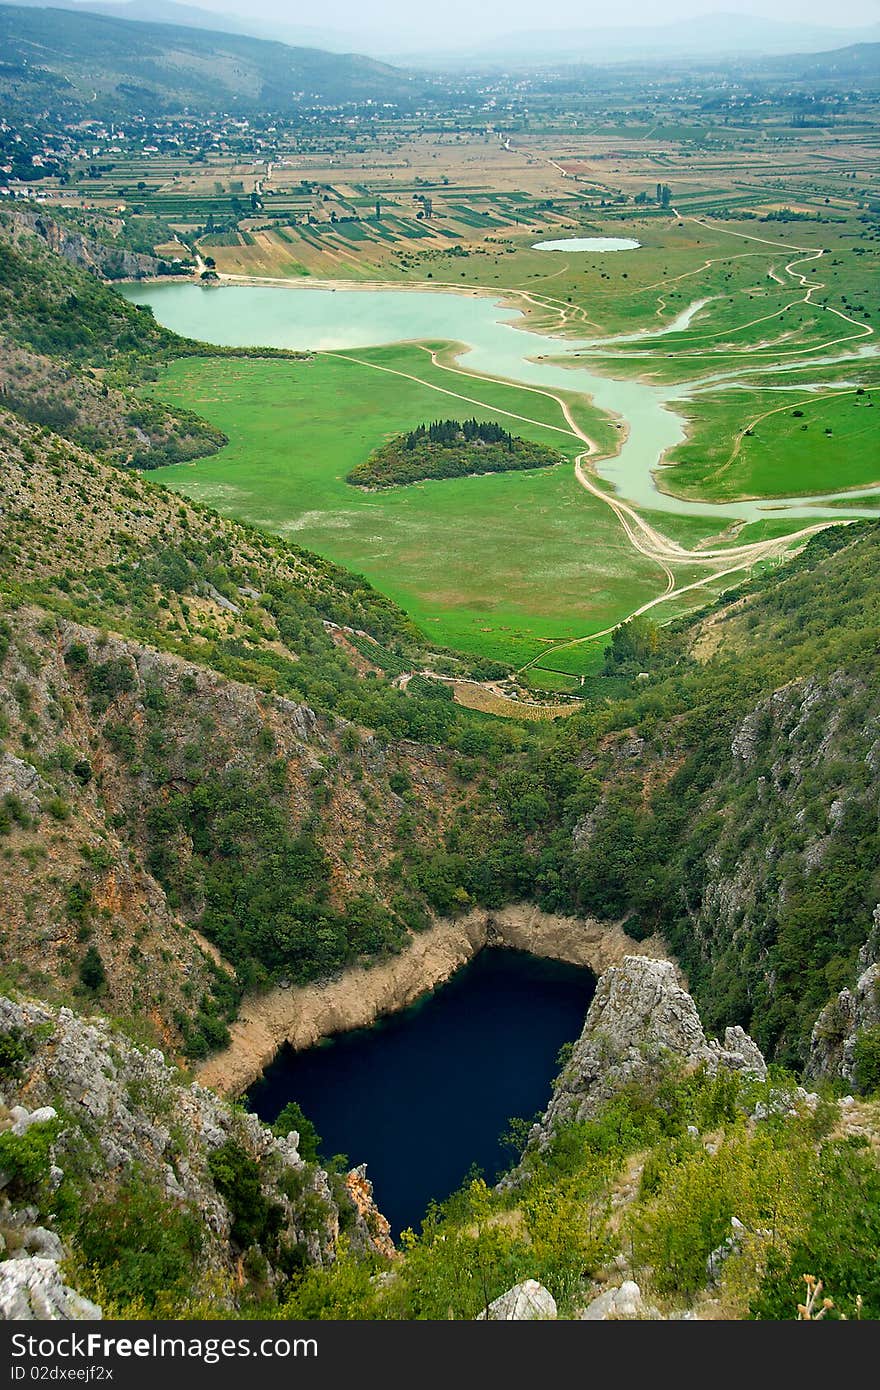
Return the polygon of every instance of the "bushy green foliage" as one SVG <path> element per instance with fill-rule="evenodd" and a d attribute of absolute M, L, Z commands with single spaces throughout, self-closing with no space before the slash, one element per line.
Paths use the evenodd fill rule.
<path fill-rule="evenodd" d="M 439 420 L 388 441 L 373 452 L 368 459 L 354 467 L 346 477 L 352 485 L 370 488 L 382 488 L 402 485 L 429 478 L 438 479 L 548 467 L 561 462 L 560 456 L 548 447 L 510 434 L 495 422 L 479 422 L 474 419 L 462 422 L 454 420 Z"/>
<path fill-rule="evenodd" d="M 98 278 L 52 254 L 37 236 L 23 234 L 14 241 L 9 236 L 7 215 L 0 218 L 0 326 L 12 340 L 39 353 L 104 367 L 116 359 L 128 360 L 137 355 L 152 357 L 168 351 L 181 340 L 122 298 Z"/>
<path fill-rule="evenodd" d="M 279 1230 L 283 1213 L 279 1204 L 270 1202 L 262 1191 L 259 1165 L 236 1140 L 229 1138 L 209 1155 L 208 1168 L 217 1190 L 224 1199 L 232 1217 L 230 1237 L 241 1249 L 260 1244 Z"/>
<path fill-rule="evenodd" d="M 99 991 L 106 982 L 106 971 L 98 947 L 90 944 L 79 966 L 79 977 L 85 988 L 93 992 Z"/>
<path fill-rule="evenodd" d="M 26 1037 L 20 1029 L 14 1028 L 7 1031 L 0 1032 L 0 1076 L 13 1074 L 28 1057 L 31 1051 L 29 1043 Z"/>
<path fill-rule="evenodd" d="M 152 870 L 172 891 L 179 883 L 179 868 L 174 849 L 176 830 L 183 829 L 191 842 L 190 890 L 203 904 L 200 927 L 236 966 L 242 984 L 283 973 L 300 982 L 328 973 L 359 954 L 399 948 L 405 934 L 402 925 L 377 903 L 365 897 L 354 900 L 342 914 L 329 903 L 329 863 L 310 834 L 292 835 L 288 816 L 277 794 L 236 770 L 220 774 L 207 773 L 188 793 L 178 793 L 149 812 L 148 826 L 152 847 L 148 861 Z"/>
<path fill-rule="evenodd" d="M 15 1203 L 32 1202 L 42 1211 L 49 1196 L 49 1172 L 52 1161 L 52 1147 L 59 1131 L 59 1121 L 51 1120 L 47 1122 L 31 1124 L 20 1136 L 9 1130 L 0 1132 L 0 1171 L 7 1175 L 6 1193 Z"/>
<path fill-rule="evenodd" d="M 92 707 L 98 713 L 103 712 L 121 694 L 130 692 L 134 688 L 135 678 L 131 663 L 124 658 L 120 657 L 89 665 L 86 676 L 86 685 L 92 700 Z"/>
<path fill-rule="evenodd" d="M 673 643 L 669 633 L 644 616 L 633 618 L 614 630 L 609 647 L 605 649 L 604 673 L 611 676 L 623 674 L 632 675 L 648 671 L 673 649 Z"/>
<path fill-rule="evenodd" d="M 734 1127 L 712 1153 L 700 1144 L 683 1153 L 671 1151 L 657 1155 L 649 1184 L 657 1193 L 631 1220 L 631 1234 L 637 1266 L 650 1266 L 652 1282 L 659 1292 L 691 1296 L 707 1282 L 707 1257 L 731 1235 L 731 1221 L 735 1216 L 750 1232 L 767 1231 L 767 1241 L 774 1246 L 793 1235 L 802 1213 L 801 1184 L 809 1178 L 812 1149 L 803 1141 L 794 1145 L 790 1131 L 782 1140 L 765 1130 L 753 1137 L 740 1125 Z"/>
<path fill-rule="evenodd" d="M 525 1236 L 513 1232 L 496 1219 L 492 1194 L 481 1179 L 473 1179 L 451 1203 L 429 1209 L 418 1238 L 406 1234 L 402 1242 L 406 1255 L 405 1264 L 388 1292 L 386 1316 L 411 1319 L 473 1319 L 483 1312 L 491 1301 L 525 1276 L 532 1261 Z"/>
<path fill-rule="evenodd" d="M 320 1137 L 313 1122 L 306 1116 L 297 1102 L 291 1100 L 282 1109 L 272 1127 L 273 1132 L 280 1137 L 285 1137 L 293 1130 L 299 1134 L 298 1148 L 301 1158 L 309 1163 L 318 1162 L 320 1143 Z"/>
<path fill-rule="evenodd" d="M 88 1267 L 88 1272 L 115 1304 L 124 1306 L 139 1300 L 149 1314 L 161 1299 L 172 1304 L 190 1296 L 197 1281 L 197 1262 L 204 1242 L 199 1214 L 184 1205 L 177 1205 L 141 1174 L 134 1174 L 111 1196 L 94 1201 L 83 1213 L 76 1234 L 78 1258 Z"/>
<path fill-rule="evenodd" d="M 777 1317 L 794 1317 L 803 1292 L 802 1273 L 815 1272 L 838 1299 L 838 1311 L 854 1316 L 859 1293 L 868 1317 L 876 1281 L 878 1163 L 870 1149 L 823 1139 L 829 1122 L 821 1103 L 815 1113 L 794 1106 L 794 1081 L 780 1073 L 764 1083 L 732 1072 L 681 1074 L 659 1067 L 653 1078 L 619 1092 L 588 1122 L 562 1125 L 547 1148 L 527 1151 L 513 1188 L 499 1193 L 473 1177 L 445 1203 L 431 1207 L 419 1233 L 403 1234 L 404 1259 L 387 1285 L 370 1281 L 373 1266 L 344 1251 L 337 1267 L 298 1275 L 283 1312 L 291 1317 L 472 1319 L 513 1284 L 532 1277 L 547 1286 L 565 1317 L 595 1296 L 594 1278 L 618 1250 L 624 1251 L 649 1298 L 680 1308 L 711 1285 L 707 1258 L 733 1236 L 716 1268 L 712 1294 L 737 1316 Z M 750 1120 L 756 1101 L 773 1099 L 771 1117 L 756 1124 Z M 620 1190 L 631 1190 L 635 1173 L 638 1189 L 621 1211 Z"/>
<path fill-rule="evenodd" d="M 9 834 L 15 825 L 26 828 L 31 825 L 31 820 L 20 797 L 11 792 L 7 792 L 0 802 L 0 835 Z"/>
<path fill-rule="evenodd" d="M 381 1316 L 373 1278 L 377 1270 L 378 1262 L 354 1254 L 346 1244 L 341 1244 L 333 1264 L 327 1268 L 309 1267 L 300 1272 L 280 1310 L 280 1316 L 285 1319 L 300 1320 L 362 1320 Z"/>
<path fill-rule="evenodd" d="M 808 1192 L 803 1193 L 807 1212 L 802 1231 L 788 1250 L 775 1251 L 769 1262 L 766 1275 L 752 1301 L 752 1315 L 764 1319 L 792 1319 L 799 1303 L 804 1302 L 804 1274 L 811 1274 L 823 1281 L 824 1295 L 834 1302 L 829 1317 L 880 1319 L 880 1168 L 875 1155 L 857 1139 L 826 1145 L 811 1176 Z"/>
<path fill-rule="evenodd" d="M 856 1035 L 853 1048 L 853 1060 L 856 1083 L 860 1092 L 864 1094 L 874 1094 L 880 1091 L 880 1027 L 876 1027 L 861 1029 Z"/>

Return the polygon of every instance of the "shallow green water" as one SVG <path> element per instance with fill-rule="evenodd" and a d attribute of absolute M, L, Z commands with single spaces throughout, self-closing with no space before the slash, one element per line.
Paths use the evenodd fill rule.
<path fill-rule="evenodd" d="M 639 507 L 686 516 L 713 518 L 720 530 L 730 519 L 752 521 L 771 516 L 798 519 L 824 519 L 873 514 L 858 507 L 858 497 L 871 495 L 876 488 L 842 494 L 830 492 L 808 502 L 800 497 L 717 504 L 675 498 L 659 491 L 653 475 L 663 454 L 684 438 L 684 422 L 674 407 L 687 393 L 687 388 L 611 378 L 573 360 L 571 366 L 559 364 L 583 349 L 587 342 L 538 334 L 521 327 L 522 314 L 488 297 L 454 292 L 374 289 L 334 289 L 316 286 L 204 286 L 188 283 L 127 286 L 124 292 L 132 302 L 149 306 L 161 323 L 183 335 L 224 346 L 281 347 L 295 350 L 330 351 L 414 341 L 445 341 L 463 344 L 459 362 L 469 371 L 532 386 L 582 393 L 626 424 L 629 433 L 618 456 L 597 464 L 596 472 L 613 485 L 618 494 Z M 843 505 L 828 506 L 832 498 L 841 498 Z"/>

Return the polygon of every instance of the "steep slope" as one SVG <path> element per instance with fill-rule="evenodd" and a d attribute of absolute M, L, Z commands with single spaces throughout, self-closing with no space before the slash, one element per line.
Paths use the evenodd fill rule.
<path fill-rule="evenodd" d="M 101 1314 L 77 1292 L 58 1306 L 59 1260 L 66 1259 L 64 1277 L 110 1311 L 179 1318 L 222 1307 L 242 1311 L 274 1296 L 299 1269 L 332 1264 L 341 1231 L 350 1247 L 368 1260 L 391 1251 L 386 1224 L 370 1203 L 370 1190 L 361 1173 L 331 1172 L 301 1157 L 297 1131 L 276 1132 L 186 1080 L 158 1052 L 135 1048 L 102 1020 L 0 997 L 0 1166 L 3 1195 L 0 1199 L 0 1317 L 48 1316 L 91 1317 Z"/>
<path fill-rule="evenodd" d="M 880 1111 L 877 1104 L 822 1098 L 781 1073 L 768 1074 L 762 1055 L 741 1029 L 728 1029 L 723 1046 L 707 1041 L 696 1008 L 668 963 L 628 956 L 603 976 L 583 1028 L 517 1168 L 493 1190 L 472 1178 L 394 1251 L 362 1167 L 349 1170 L 304 1157 L 309 1139 L 290 1131 L 290 1115 L 271 1130 L 173 1071 L 158 1052 L 133 1047 L 103 1020 L 0 995 L 0 1317 L 96 1317 L 185 1316 L 376 1319 L 631 1320 L 805 1317 L 812 1301 L 827 1319 L 880 1317 L 876 1248 L 880 1237 Z"/>
<path fill-rule="evenodd" d="M 812 1024 L 832 994 L 856 981 L 859 948 L 867 941 L 880 892 L 876 768 L 880 713 L 877 678 L 879 527 L 874 523 L 825 531 L 788 567 L 729 593 L 709 615 L 660 634 L 642 622 L 617 635 L 608 656 L 608 673 L 630 681 L 629 698 L 594 702 L 502 768 L 497 789 L 457 821 L 431 867 L 431 880 L 485 902 L 512 901 L 526 890 L 546 909 L 628 920 L 633 935 L 660 931 L 688 973 L 695 996 L 711 1027 L 734 1021 L 751 1030 L 767 1053 L 801 1066 L 807 1059 Z M 418 850 L 409 855 L 408 874 L 421 881 Z"/>
<path fill-rule="evenodd" d="M 157 416 L 131 389 L 156 358 L 199 349 L 167 333 L 87 272 L 68 265 L 20 225 L 7 223 L 0 247 L 8 273 L 0 297 L 0 359 L 7 371 L 0 415 L 0 602 L 4 616 L 0 646 L 0 832 L 6 839 L 0 871 L 11 910 L 1 960 L 47 997 L 99 999 L 113 1013 L 138 1016 L 163 1044 L 197 1057 L 222 1042 L 242 988 L 280 979 L 308 980 L 352 961 L 393 950 L 428 921 L 424 893 L 394 877 L 400 843 L 431 845 L 485 759 L 521 737 L 457 709 L 447 687 L 414 676 L 406 693 L 393 687 L 393 674 L 425 665 L 421 637 L 406 617 L 361 579 L 286 543 L 220 518 L 105 462 L 148 463 L 167 450 L 194 452 L 221 442 L 197 419 L 180 412 Z M 100 447 L 101 460 L 72 441 Z"/>
<path fill-rule="evenodd" d="M 444 698 L 402 694 L 385 679 L 358 676 L 325 623 L 343 623 L 388 641 L 413 641 L 406 619 L 362 583 L 314 557 L 181 503 L 174 495 L 105 465 L 58 438 L 0 416 L 0 501 L 6 518 L 0 562 L 0 599 L 4 612 L 0 653 L 2 875 L 11 918 L 0 954 L 21 979 L 49 994 L 89 989 L 113 1011 L 146 1018 L 167 1042 L 197 1055 L 221 1040 L 241 987 L 272 978 L 310 979 L 350 960 L 398 947 L 409 929 L 427 922 L 423 896 L 398 884 L 389 869 L 402 839 L 428 847 L 466 788 L 451 769 L 452 751 L 474 721 Z M 186 925 L 204 931 L 229 963 L 224 969 Z M 86 958 L 102 962 L 98 980 L 89 985 Z"/>
<path fill-rule="evenodd" d="M 46 427 L 116 463 L 147 468 L 213 453 L 226 442 L 225 437 L 193 414 L 140 399 L 132 389 L 157 360 L 187 350 L 200 351 L 158 326 L 149 314 L 140 313 L 103 283 L 100 276 L 111 272 L 119 256 L 130 258 L 129 273 L 134 274 L 140 258 L 104 245 L 39 214 L 18 210 L 0 213 L 0 405 L 32 423 Z"/>

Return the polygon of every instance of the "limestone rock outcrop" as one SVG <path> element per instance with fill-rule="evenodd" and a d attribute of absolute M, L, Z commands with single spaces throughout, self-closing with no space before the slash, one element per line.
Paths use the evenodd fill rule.
<path fill-rule="evenodd" d="M 672 963 L 639 956 L 627 956 L 620 965 L 609 968 L 600 980 L 582 1032 L 556 1085 L 552 1099 L 540 1125 L 533 1130 L 532 1141 L 545 1142 L 554 1128 L 561 1122 L 586 1120 L 626 1084 L 649 1076 L 666 1061 L 676 1061 L 689 1069 L 703 1064 L 712 1072 L 722 1067 L 766 1077 L 766 1064 L 757 1046 L 740 1027 L 727 1028 L 723 1043 L 707 1040 L 693 999 L 679 983 Z"/>
<path fill-rule="evenodd" d="M 553 1297 L 547 1289 L 534 1279 L 528 1279 L 512 1288 L 491 1303 L 488 1309 L 488 1320 L 553 1320 L 557 1318 L 557 1306 Z M 479 1314 L 479 1320 L 486 1320 L 486 1313 Z"/>
<path fill-rule="evenodd" d="M 389 1221 L 379 1209 L 375 1202 L 372 1184 L 366 1176 L 366 1164 L 362 1164 L 349 1171 L 345 1180 L 345 1187 L 353 1204 L 370 1234 L 373 1246 L 377 1252 L 390 1259 L 399 1258 L 399 1254 L 394 1245 Z"/>
<path fill-rule="evenodd" d="M 108 245 L 92 237 L 62 225 L 40 212 L 17 208 L 13 215 L 15 222 L 24 229 L 42 238 L 50 249 L 65 260 L 94 274 L 111 280 L 153 277 L 170 273 L 174 268 L 157 257 L 127 249 L 123 246 Z"/>
<path fill-rule="evenodd" d="M 56 1259 L 27 1257 L 0 1262 L 0 1320 L 97 1320 L 103 1316 L 99 1307 L 65 1284 Z"/>
<path fill-rule="evenodd" d="M 228 1191 L 216 1177 L 212 1160 L 218 1149 L 241 1157 L 259 1181 L 262 1199 L 271 1206 L 280 1239 L 308 1265 L 333 1263 L 343 1207 L 353 1248 L 391 1254 L 388 1224 L 373 1205 L 370 1185 L 361 1174 L 363 1203 L 319 1166 L 301 1159 L 296 1131 L 280 1137 L 258 1119 L 197 1084 L 189 1084 L 158 1050 L 137 1048 L 100 1017 L 84 1018 L 67 1008 L 57 1009 L 0 996 L 0 1035 L 13 1039 L 21 1054 L 0 1081 L 0 1130 L 19 1140 L 41 1129 L 47 1143 L 43 1182 L 51 1193 L 72 1173 L 82 1202 L 111 1197 L 133 1174 L 173 1208 L 183 1207 L 196 1214 L 205 1236 L 201 1257 L 203 1275 L 220 1283 L 234 1281 L 240 1253 Z M 0 1238 L 6 1241 L 7 1258 L 1 1262 L 4 1317 L 92 1317 L 91 1304 L 78 1313 L 77 1295 L 66 1289 L 56 1267 L 66 1252 L 46 1213 L 42 1227 L 37 1210 L 17 1187 L 14 1173 L 0 1171 Z M 277 1276 L 269 1260 L 266 1277 L 271 1282 Z"/>
<path fill-rule="evenodd" d="M 862 971 L 853 989 L 845 988 L 820 1013 L 812 1030 L 810 1052 L 806 1071 L 808 1077 L 816 1080 L 827 1079 L 843 1080 L 846 1084 L 855 1087 L 858 1083 L 855 1061 L 856 1044 L 859 1033 L 866 1029 L 880 1027 L 880 964 L 873 962 Z"/>
<path fill-rule="evenodd" d="M 660 1320 L 662 1316 L 658 1309 L 644 1301 L 639 1284 L 631 1280 L 627 1280 L 618 1287 L 608 1289 L 598 1296 L 578 1314 L 579 1320 Z"/>
<path fill-rule="evenodd" d="M 290 988 L 279 988 L 246 997 L 231 1030 L 231 1046 L 207 1059 L 197 1070 L 201 1083 L 235 1096 L 254 1081 L 286 1042 L 299 1051 L 333 1034 L 371 1025 L 378 1017 L 397 1012 L 445 982 L 485 947 L 504 947 L 587 967 L 598 975 L 634 952 L 663 959 L 664 946 L 654 935 L 638 944 L 626 935 L 620 924 L 547 913 L 529 904 L 515 904 L 490 912 L 480 908 L 453 920 L 440 920 L 427 930 L 414 934 L 400 954 L 371 964 L 351 966 L 331 980 Z"/>

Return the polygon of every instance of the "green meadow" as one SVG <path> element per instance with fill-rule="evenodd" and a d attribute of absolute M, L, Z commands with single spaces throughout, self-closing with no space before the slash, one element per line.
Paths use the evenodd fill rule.
<path fill-rule="evenodd" d="M 230 443 L 216 456 L 155 471 L 156 479 L 220 511 L 262 526 L 359 572 L 408 611 L 434 643 L 521 664 L 553 644 L 608 627 L 663 590 L 660 567 L 635 553 L 611 512 L 576 483 L 571 462 L 583 445 L 567 431 L 560 409 L 551 399 L 519 388 L 442 372 L 417 347 L 399 346 L 309 360 L 183 359 L 166 368 L 156 388 L 163 399 L 193 409 L 226 432 Z M 487 402 L 483 409 L 468 404 L 466 414 L 505 422 L 504 409 L 539 422 L 510 421 L 510 429 L 560 450 L 561 464 L 544 470 L 428 482 L 371 493 L 345 483 L 345 474 L 385 439 L 440 415 L 460 415 L 466 407 L 423 381 Z M 420 382 L 390 376 L 377 366 L 414 374 Z M 589 423 L 601 434 L 610 427 L 598 419 Z"/>
<path fill-rule="evenodd" d="M 678 495 L 723 501 L 758 496 L 791 496 L 852 488 L 880 482 L 880 454 L 876 443 L 880 426 L 877 391 L 870 387 L 832 386 L 814 393 L 778 392 L 738 390 L 703 395 L 681 407 L 689 419 L 689 438 L 666 458 L 672 466 L 663 475 L 663 488 Z"/>
<path fill-rule="evenodd" d="M 413 280 L 424 280 L 426 269 L 435 283 L 524 291 L 542 302 L 524 306 L 532 329 L 559 331 L 560 311 L 567 316 L 568 330 L 576 336 L 650 332 L 667 324 L 696 300 L 709 301 L 687 329 L 653 343 L 647 340 L 612 349 L 635 363 L 632 369 L 666 380 L 679 380 L 716 367 L 726 354 L 734 367 L 756 352 L 767 361 L 818 349 L 822 343 L 865 335 L 878 308 L 876 277 L 878 247 L 871 230 L 851 214 L 836 221 L 776 223 L 755 218 L 670 221 L 629 217 L 624 228 L 610 221 L 585 223 L 565 235 L 631 234 L 643 244 L 637 250 L 607 254 L 533 251 L 525 238 L 518 242 L 515 256 L 476 250 L 464 259 L 438 252 L 419 258 L 407 274 Z M 809 286 L 816 286 L 811 303 L 801 303 Z M 825 253 L 814 260 L 803 259 L 820 249 Z M 855 320 L 855 326 L 836 315 L 844 314 Z"/>
<path fill-rule="evenodd" d="M 167 401 L 193 409 L 226 432 L 230 444 L 215 457 L 156 471 L 157 478 L 190 497 L 285 536 L 362 574 L 409 612 L 433 643 L 530 667 L 528 680 L 547 689 L 572 689 L 595 671 L 604 643 L 561 645 L 603 631 L 663 592 L 664 572 L 634 549 L 610 510 L 576 483 L 571 463 L 583 444 L 572 435 L 556 402 L 536 391 L 443 369 L 453 364 L 452 344 L 426 343 L 318 355 L 313 360 L 183 359 L 166 368 L 155 390 Z M 453 260 L 436 250 L 401 270 L 401 279 L 526 291 L 541 301 L 528 307 L 529 327 L 559 330 L 562 313 L 568 331 L 583 336 L 657 329 L 699 298 L 708 302 L 687 329 L 664 337 L 611 346 L 595 363 L 604 372 L 673 382 L 694 381 L 709 371 L 735 373 L 743 389 L 710 388 L 678 403 L 689 424 L 689 437 L 664 461 L 663 488 L 680 496 L 718 501 L 812 493 L 878 482 L 870 364 L 860 364 L 854 384 L 846 366 L 810 368 L 825 343 L 864 332 L 873 302 L 865 285 L 877 252 L 860 223 L 664 222 L 646 219 L 626 228 L 644 243 L 638 251 L 601 255 L 534 252 L 523 238 L 513 255 L 487 248 Z M 435 417 L 493 419 L 560 452 L 561 464 L 547 470 L 435 481 L 372 493 L 346 485 L 345 475 L 387 439 Z M 620 427 L 572 391 L 567 400 L 576 420 L 607 454 L 615 451 Z M 721 545 L 785 535 L 802 523 L 779 516 L 736 527 L 718 517 Z M 691 548 L 708 538 L 706 520 L 659 512 L 645 516 L 665 534 Z M 659 622 L 702 603 L 718 591 L 711 583 L 651 610 Z M 795 246 L 827 252 L 797 269 L 822 285 L 809 304 L 785 264 L 800 258 Z M 851 390 L 804 394 L 772 389 L 781 383 L 811 385 L 818 374 Z M 782 378 L 759 378 L 755 372 L 784 358 L 802 365 Z M 683 563 L 674 569 L 677 586 L 697 583 L 707 571 Z M 858 328 L 830 311 L 852 315 Z M 620 230 L 595 225 L 580 232 Z"/>

